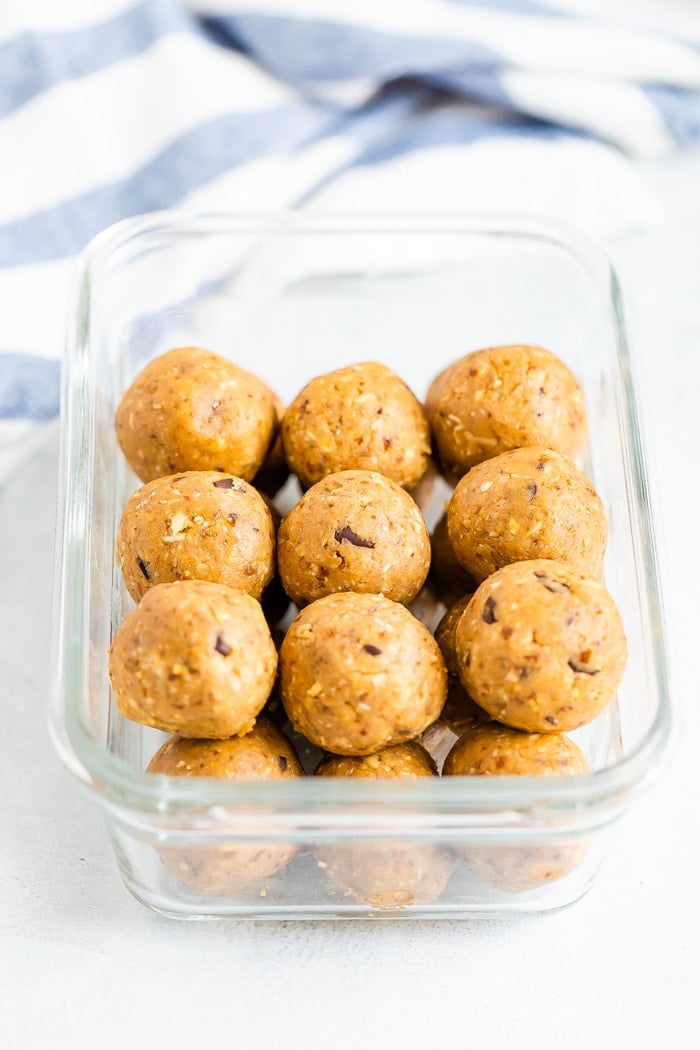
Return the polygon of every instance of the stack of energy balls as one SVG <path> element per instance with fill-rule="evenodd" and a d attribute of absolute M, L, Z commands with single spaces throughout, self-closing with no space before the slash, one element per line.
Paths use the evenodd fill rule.
<path fill-rule="evenodd" d="M 627 650 L 620 616 L 600 577 L 607 536 L 606 513 L 590 482 L 572 461 L 586 442 L 583 392 L 559 358 L 539 347 L 519 345 L 475 350 L 435 378 L 422 405 L 399 377 L 381 363 L 360 363 L 311 379 L 286 410 L 264 381 L 205 349 L 172 349 L 147 365 L 123 396 L 116 415 L 117 437 L 129 463 L 144 485 L 127 500 L 118 532 L 117 555 L 125 585 L 137 605 L 118 627 L 110 655 L 110 679 L 123 715 L 174 735 L 150 760 L 150 773 L 277 780 L 306 775 L 287 733 L 325 752 L 313 775 L 374 778 L 438 776 L 429 748 L 441 725 L 459 736 L 443 763 L 442 775 L 574 775 L 588 770 L 583 753 L 563 733 L 589 723 L 612 700 L 623 673 Z M 433 900 L 450 877 L 451 860 L 433 845 L 413 847 L 375 864 L 367 853 L 326 847 L 321 864 L 343 892 L 382 908 Z M 229 894 L 277 872 L 291 858 L 291 847 L 194 858 L 181 851 L 169 866 L 180 880 L 198 893 Z M 524 879 L 476 852 L 471 865 L 484 880 L 514 891 L 563 874 L 568 862 L 535 857 Z M 431 539 L 421 507 L 437 468 L 455 488 Z M 448 610 L 433 633 L 414 615 L 429 574 L 432 591 Z M 292 472 L 305 493 L 281 521 L 271 500 Z M 280 627 L 290 599 L 299 610 L 283 635 Z"/>

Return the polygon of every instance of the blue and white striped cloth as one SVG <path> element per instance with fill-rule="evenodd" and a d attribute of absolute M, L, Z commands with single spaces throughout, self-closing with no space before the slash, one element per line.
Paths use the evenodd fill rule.
<path fill-rule="evenodd" d="M 43 423 L 56 414 L 67 288 L 74 257 L 93 235 L 120 218 L 159 208 L 264 210 L 290 206 L 369 211 L 522 211 L 572 220 L 596 235 L 613 236 L 657 221 L 658 206 L 623 155 L 657 156 L 700 138 L 700 14 L 693 0 L 367 0 L 32 0 L 1 0 L 0 22 L 0 481 Z"/>

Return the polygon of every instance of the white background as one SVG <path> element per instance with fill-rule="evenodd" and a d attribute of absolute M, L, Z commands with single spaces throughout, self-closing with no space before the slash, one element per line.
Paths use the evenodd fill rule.
<path fill-rule="evenodd" d="M 590 895 L 568 910 L 549 917 L 485 923 L 178 924 L 152 915 L 123 890 L 96 808 L 60 767 L 45 734 L 53 529 L 56 476 L 55 429 L 0 493 L 0 1029 L 5 1047 L 124 1047 L 140 1045 L 203 1048 L 218 1043 L 238 1047 L 416 1045 L 429 1041 L 476 1048 L 684 1050 L 700 1046 L 698 975 L 700 971 L 700 905 L 697 741 L 700 737 L 697 537 L 700 520 L 700 153 L 641 169 L 667 206 L 663 228 L 611 245 L 622 278 L 655 481 L 658 529 L 665 538 L 664 567 L 667 622 L 676 708 L 683 720 L 667 774 L 619 824 L 601 875 Z"/>

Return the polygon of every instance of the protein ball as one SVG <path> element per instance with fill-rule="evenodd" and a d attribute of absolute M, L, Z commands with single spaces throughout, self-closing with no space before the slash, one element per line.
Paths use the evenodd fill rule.
<path fill-rule="evenodd" d="M 446 611 L 435 630 L 434 637 L 441 651 L 448 673 L 448 685 L 446 702 L 440 718 L 452 732 L 460 735 L 475 721 L 490 721 L 490 716 L 475 703 L 462 684 L 459 672 L 459 664 L 456 648 L 456 634 L 457 626 L 473 595 L 469 592 Z"/>
<path fill-rule="evenodd" d="M 529 734 L 491 723 L 487 725 L 472 725 L 453 746 L 444 763 L 443 776 L 492 776 L 496 775 L 555 776 L 570 776 L 588 773 L 588 764 L 584 755 L 574 743 L 561 734 Z M 504 892 L 513 893 L 525 892 L 562 877 L 580 865 L 584 856 L 583 845 L 579 840 L 544 844 L 469 846 L 458 849 L 472 873 L 484 883 Z"/>
<path fill-rule="evenodd" d="M 437 770 L 434 762 L 427 750 L 414 740 L 385 748 L 373 754 L 364 756 L 348 756 L 328 755 L 323 758 L 317 767 L 314 775 L 319 776 L 357 777 L 375 779 L 401 777 L 432 776 L 437 775 Z"/>
<path fill-rule="evenodd" d="M 376 472 L 353 470 L 330 475 L 310 488 L 284 519 L 279 532 L 278 555 L 279 573 L 285 590 L 298 605 L 304 605 L 328 594 L 343 591 L 383 594 L 394 601 L 405 603 L 412 601 L 424 584 L 430 564 L 430 540 L 421 512 L 411 497 L 394 482 Z"/>
<path fill-rule="evenodd" d="M 119 443 L 131 467 L 143 482 L 162 476 L 192 470 L 213 470 L 230 473 L 247 481 L 257 473 L 269 450 L 275 430 L 274 395 L 262 380 L 212 352 L 194 347 L 184 347 L 169 351 L 149 363 L 137 377 L 123 396 L 116 412 L 116 430 Z"/>
<path fill-rule="evenodd" d="M 433 901 L 442 893 L 450 877 L 453 862 L 449 853 L 433 844 L 421 844 L 391 840 L 384 842 L 346 842 L 319 848 L 316 854 L 318 862 L 344 896 L 350 896 L 362 903 L 381 910 L 395 910 L 409 905 Z M 364 757 L 326 756 L 318 766 L 315 775 L 325 777 L 348 777 L 373 779 L 431 777 L 436 775 L 435 764 L 425 749 L 415 742 L 406 742 Z"/>
<path fill-rule="evenodd" d="M 456 640 L 460 677 L 464 686 L 477 703 L 499 722 L 530 732 L 556 732 L 572 730 L 593 720 L 611 701 L 624 673 L 627 649 L 622 623 L 613 599 L 601 582 L 563 563 L 544 559 L 514 563 L 499 570 L 481 584 L 457 625 Z"/>
<path fill-rule="evenodd" d="M 445 761 L 442 775 L 511 775 L 544 776 L 576 775 L 588 772 L 588 763 L 582 751 L 564 735 L 552 733 L 542 734 L 521 732 L 492 722 L 470 727 L 454 745 Z"/>
<path fill-rule="evenodd" d="M 290 627 L 280 650 L 280 685 L 283 703 L 294 728 L 320 748 L 342 755 L 365 755 L 419 736 L 439 715 L 445 700 L 447 673 L 438 647 L 428 630 L 402 606 L 382 596 L 347 592 L 325 596 L 304 609 Z"/>
<path fill-rule="evenodd" d="M 449 537 L 447 523 L 447 515 L 443 514 L 435 526 L 431 538 L 431 562 L 430 577 L 436 592 L 445 605 L 451 606 L 467 593 L 472 593 L 476 588 L 476 582 L 458 561 Z"/>
<path fill-rule="evenodd" d="M 306 385 L 287 410 L 282 425 L 282 436 L 287 462 L 304 486 L 311 486 L 330 474 L 350 469 L 377 471 L 407 489 L 415 487 L 428 468 L 430 453 L 430 437 L 428 425 L 419 402 L 399 377 L 388 368 L 375 362 L 352 365 L 315 378 Z"/>
<path fill-rule="evenodd" d="M 134 492 L 125 505 L 117 537 L 117 555 L 126 587 L 134 600 L 139 601 L 149 588 L 160 583 L 196 579 L 219 583 L 244 591 L 259 599 L 263 590 L 272 579 L 274 570 L 275 539 L 272 516 L 264 501 L 254 488 L 237 477 L 216 472 L 196 471 L 156 479 Z"/>
<path fill-rule="evenodd" d="M 214 583 L 202 581 L 183 581 L 151 587 L 135 610 L 124 619 L 114 637 L 109 664 L 110 679 L 119 708 L 126 717 L 164 731 L 195 738 L 221 738 L 248 733 L 271 692 L 276 673 L 277 653 L 259 603 L 248 594 Z"/>
<path fill-rule="evenodd" d="M 219 740 L 197 740 L 174 738 L 165 743 L 152 759 L 148 767 L 148 773 L 180 777 L 215 777 L 230 780 L 267 780 L 294 778 L 304 775 L 296 753 L 286 737 L 266 720 L 259 717 L 254 728 L 245 736 Z M 196 894 L 204 896 L 232 896 L 278 873 L 296 852 L 298 847 L 286 843 L 261 841 L 254 844 L 228 845 L 195 845 L 184 847 L 159 846 L 158 851 L 165 866 L 175 878 Z"/>
<path fill-rule="evenodd" d="M 583 572 L 599 576 L 607 540 L 607 519 L 603 505 L 590 481 L 569 459 L 550 449 L 535 445 L 503 453 L 474 467 L 459 482 L 449 503 L 447 517 L 450 542 L 458 561 L 480 582 L 503 566 L 513 562 L 544 558 L 568 563 Z"/>
<path fill-rule="evenodd" d="M 290 471 L 285 458 L 281 434 L 281 426 L 285 411 L 285 407 L 280 398 L 273 394 L 273 399 L 276 423 L 274 436 L 270 448 L 264 461 L 254 480 L 255 486 L 268 497 L 274 497 L 286 482 L 290 475 Z"/>
<path fill-rule="evenodd" d="M 583 394 L 574 376 L 558 357 L 543 348 L 521 345 L 482 349 L 469 354 L 451 366 L 446 376 L 437 377 L 438 389 L 432 407 L 431 425 L 441 464 L 447 472 L 461 476 L 477 464 L 510 449 L 531 445 L 542 445 L 573 457 L 583 448 L 586 436 L 586 418 Z"/>

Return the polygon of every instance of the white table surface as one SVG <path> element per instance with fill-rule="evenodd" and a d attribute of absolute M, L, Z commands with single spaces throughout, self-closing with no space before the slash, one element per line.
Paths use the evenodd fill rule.
<path fill-rule="evenodd" d="M 182 924 L 156 917 L 131 899 L 122 886 L 96 807 L 63 770 L 53 753 L 45 730 L 56 460 L 54 430 L 0 494 L 0 1034 L 4 1047 L 210 1047 L 317 1046 L 418 1045 L 428 1040 L 473 1048 L 683 1050 L 700 1046 L 700 922 L 697 733 L 700 737 L 697 536 L 700 519 L 700 185 L 700 153 L 642 169 L 668 207 L 664 228 L 611 246 L 623 280 L 649 450 L 655 463 L 656 513 L 665 542 L 664 571 L 668 634 L 677 710 L 683 719 L 678 744 L 665 777 L 635 804 L 618 828 L 601 874 L 591 893 L 572 908 L 549 917 L 485 923 L 400 923 Z"/>

